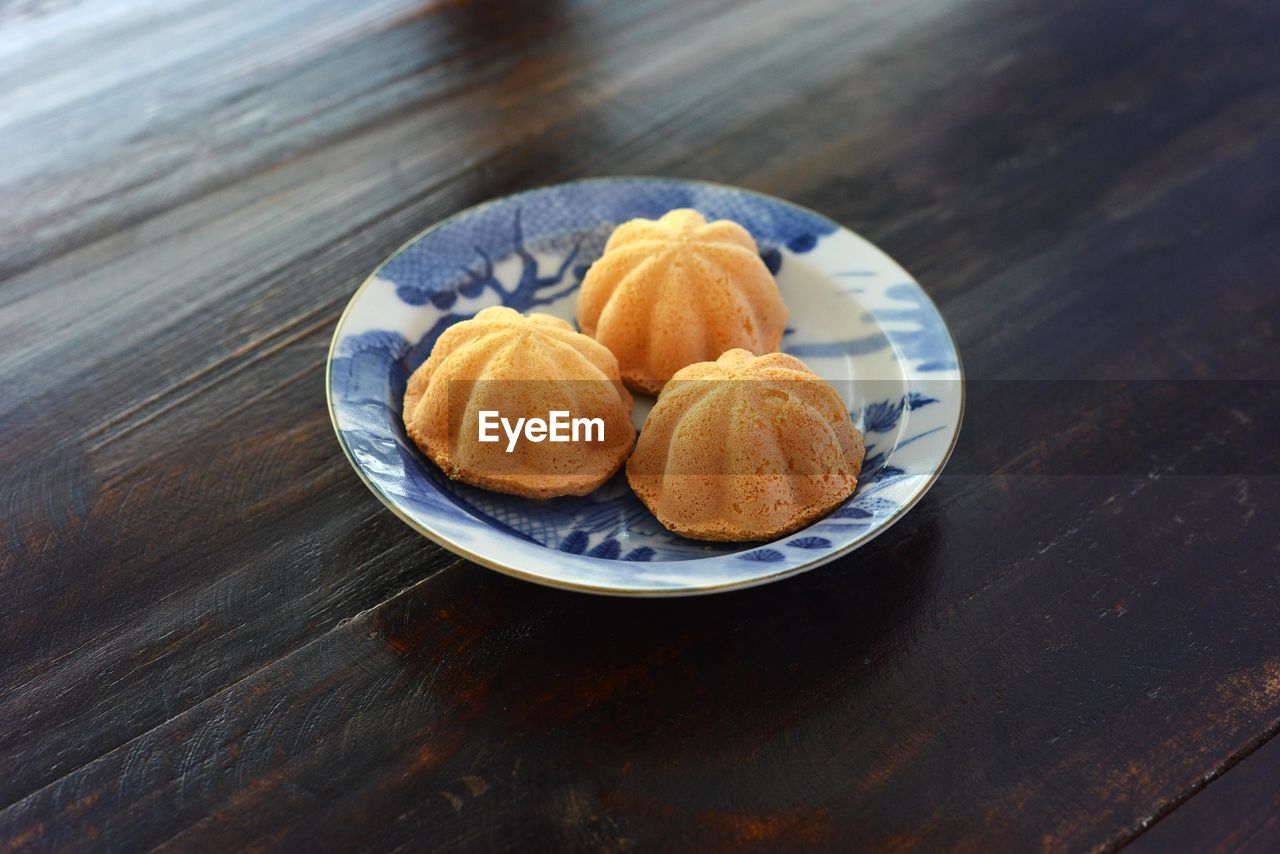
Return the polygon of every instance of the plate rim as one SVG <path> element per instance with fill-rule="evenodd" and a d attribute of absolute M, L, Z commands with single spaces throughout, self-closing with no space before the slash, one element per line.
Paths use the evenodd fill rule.
<path fill-rule="evenodd" d="M 623 598 L 680 598 L 752 588 L 794 576 L 842 558 L 877 538 L 891 527 L 929 492 L 949 462 L 962 431 L 967 397 L 963 363 L 954 334 L 938 306 L 912 273 L 877 245 L 862 237 L 865 242 L 906 272 L 941 322 L 955 356 L 959 401 L 955 426 L 946 449 L 926 481 L 869 535 L 803 563 L 742 581 L 732 581 L 706 586 L 686 586 L 650 589 L 630 589 L 571 582 L 531 573 L 475 554 L 457 543 L 434 532 L 396 506 L 355 460 L 338 424 L 332 389 L 332 365 L 345 322 L 363 292 L 393 260 L 431 233 L 462 217 L 472 215 L 492 205 L 544 190 L 578 184 L 626 182 L 681 182 L 747 194 L 793 206 L 859 237 L 857 233 L 828 216 L 798 203 L 756 190 L 709 180 L 671 176 L 640 175 L 586 177 L 538 185 L 476 203 L 438 220 L 408 238 L 374 268 L 353 292 L 336 323 L 325 358 L 325 399 L 330 422 L 344 456 L 368 490 L 398 518 L 418 533 L 459 558 L 521 580 L 557 589 Z"/>

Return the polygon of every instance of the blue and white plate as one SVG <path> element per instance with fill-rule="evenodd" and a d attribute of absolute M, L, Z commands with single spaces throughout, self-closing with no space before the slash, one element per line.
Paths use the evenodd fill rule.
<path fill-rule="evenodd" d="M 412 239 L 361 285 L 338 323 L 327 362 L 327 392 L 330 414 L 343 449 L 363 481 L 391 510 L 419 532 L 472 561 L 524 579 L 559 587 L 618 595 L 679 595 L 713 592 L 765 583 L 816 567 L 863 545 L 898 520 L 936 480 L 957 439 L 963 408 L 962 374 L 954 342 L 936 308 L 914 279 L 872 244 L 818 214 L 779 199 L 732 187 L 673 179 L 611 178 L 556 185 L 488 202 L 447 219 Z M 697 209 L 709 219 L 731 218 L 752 232 L 791 312 L 782 350 L 801 358 L 840 392 L 866 436 L 867 456 L 856 494 L 829 516 L 798 532 L 768 543 L 710 544 L 683 538 L 666 531 L 629 490 L 623 472 L 591 495 L 539 501 L 488 492 L 451 481 L 405 437 L 400 414 L 407 377 L 426 358 L 442 330 L 490 305 L 542 311 L 572 320 L 580 281 L 615 226 L 634 217 L 654 218 L 681 206 Z M 638 428 L 653 401 L 640 397 L 635 412 Z"/>

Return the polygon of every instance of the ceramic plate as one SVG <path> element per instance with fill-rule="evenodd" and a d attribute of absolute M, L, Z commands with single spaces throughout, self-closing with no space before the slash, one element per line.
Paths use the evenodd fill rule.
<path fill-rule="evenodd" d="M 361 285 L 339 321 L 326 366 L 328 406 L 341 446 L 365 484 L 405 522 L 444 547 L 485 566 L 541 584 L 618 595 L 683 595 L 728 590 L 776 580 L 821 565 L 866 543 L 902 516 L 935 481 L 957 439 L 963 408 L 962 373 L 953 340 L 934 305 L 912 277 L 873 245 L 819 214 L 775 198 L 737 188 L 672 179 L 616 178 L 571 182 L 498 199 L 455 215 L 413 238 Z M 406 438 L 400 415 L 406 381 L 445 328 L 491 305 L 542 311 L 573 321 L 576 290 L 616 224 L 636 217 L 655 218 L 678 207 L 692 207 L 710 219 L 731 218 L 752 232 L 791 312 L 782 350 L 799 357 L 837 388 L 865 435 L 867 456 L 856 494 L 822 521 L 773 542 L 710 545 L 667 532 L 630 491 L 622 472 L 592 495 L 539 501 L 483 491 L 450 480 Z M 639 396 L 635 416 L 638 428 L 653 401 Z"/>

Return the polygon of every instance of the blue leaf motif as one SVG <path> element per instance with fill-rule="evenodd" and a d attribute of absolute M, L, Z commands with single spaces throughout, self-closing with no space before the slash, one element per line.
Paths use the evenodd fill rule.
<path fill-rule="evenodd" d="M 936 399 L 920 392 L 909 392 L 904 399 L 904 405 L 907 410 L 913 410 L 921 408 L 930 404 L 939 402 Z"/>
<path fill-rule="evenodd" d="M 761 251 L 760 256 L 771 274 L 777 276 L 782 264 L 782 257 L 780 251 L 776 248 L 771 248 Z"/>
<path fill-rule="evenodd" d="M 598 558 L 612 560 L 617 560 L 621 552 L 621 546 L 616 539 L 610 537 L 602 541 L 587 553 L 588 556 Z"/>
<path fill-rule="evenodd" d="M 655 551 L 651 548 L 647 546 L 640 546 L 627 553 L 623 560 L 630 561 L 646 562 L 651 560 L 655 556 Z"/>
<path fill-rule="evenodd" d="M 865 519 L 873 517 L 874 514 L 870 511 L 859 507 L 846 506 L 838 509 L 831 514 L 831 518 L 842 518 Z"/>
<path fill-rule="evenodd" d="M 797 236 L 793 238 L 786 243 L 787 248 L 793 252 L 800 253 L 805 253 L 810 251 L 817 245 L 817 238 L 814 234 L 806 233 Z"/>
<path fill-rule="evenodd" d="M 878 469 L 874 470 L 871 474 L 861 479 L 865 483 L 873 483 L 901 476 L 906 474 L 905 470 L 895 466 L 889 465 L 881 465 Z"/>
<path fill-rule="evenodd" d="M 782 553 L 770 548 L 762 548 L 741 554 L 736 556 L 740 560 L 770 563 L 786 560 Z"/>
<path fill-rule="evenodd" d="M 445 310 L 451 307 L 457 301 L 457 291 L 445 290 L 430 294 L 429 299 L 432 305 L 438 309 Z"/>
<path fill-rule="evenodd" d="M 483 283 L 479 281 L 470 281 L 459 286 L 458 290 L 461 295 L 470 298 L 474 298 L 480 295 L 483 291 Z M 432 304 L 436 304 L 434 298 Z M 442 306 L 446 308 L 450 306 Z"/>
<path fill-rule="evenodd" d="M 869 457 L 865 457 L 861 471 L 860 480 L 867 480 L 872 479 L 879 470 L 885 464 L 885 454 L 882 452 Z"/>
<path fill-rule="evenodd" d="M 887 433 L 896 427 L 903 405 L 901 401 L 896 403 L 886 400 L 865 406 L 863 412 L 864 433 Z"/>
<path fill-rule="evenodd" d="M 812 536 L 795 538 L 785 544 L 788 546 L 805 549 L 818 549 L 829 548 L 831 545 L 831 541 L 822 537 Z"/>
<path fill-rule="evenodd" d="M 585 551 L 589 543 L 589 538 L 587 534 L 580 530 L 574 530 L 560 543 L 559 550 L 574 554 L 580 554 Z"/>
<path fill-rule="evenodd" d="M 396 291 L 397 296 L 404 302 L 411 306 L 422 306 L 428 302 L 430 293 L 419 290 L 401 286 L 397 286 Z"/>

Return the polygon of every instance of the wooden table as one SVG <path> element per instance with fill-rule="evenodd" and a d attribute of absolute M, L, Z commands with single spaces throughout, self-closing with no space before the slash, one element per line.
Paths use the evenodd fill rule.
<path fill-rule="evenodd" d="M 8 0 L 0 19 L 0 849 L 192 849 L 682 850 L 822 847 L 1044 849 L 1280 847 L 1280 359 L 1280 9 L 1264 0 L 1146 4 L 1093 0 L 562 2 Z M 459 561 L 399 523 L 361 484 L 341 454 L 326 413 L 322 369 L 333 325 L 358 282 L 412 233 L 473 203 L 535 185 L 608 173 L 695 176 L 763 190 L 818 209 L 870 238 L 915 273 L 955 330 L 969 379 L 969 411 L 953 466 L 915 510 L 873 544 L 826 568 L 762 589 L 687 601 L 622 601 L 541 589 Z"/>

